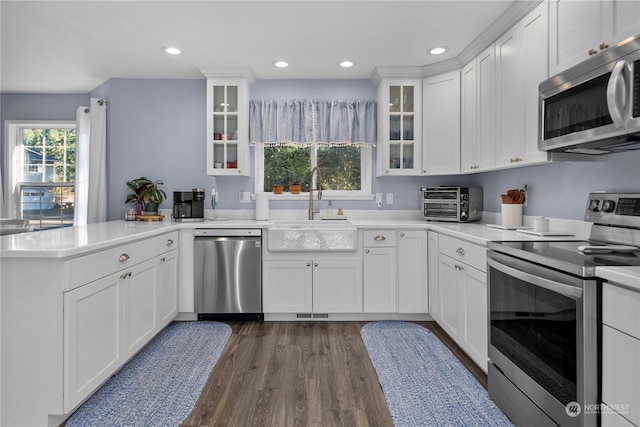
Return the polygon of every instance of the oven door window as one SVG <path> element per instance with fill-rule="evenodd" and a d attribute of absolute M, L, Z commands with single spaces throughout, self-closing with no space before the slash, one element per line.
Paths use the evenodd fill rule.
<path fill-rule="evenodd" d="M 445 203 L 430 202 L 425 204 L 425 216 L 428 217 L 446 218 L 457 219 L 459 206 L 458 203 Z"/>
<path fill-rule="evenodd" d="M 577 354 L 576 355 L 577 301 L 573 299 L 506 274 L 494 268 L 490 268 L 491 281 L 490 292 L 490 340 L 492 345 L 564 405 L 576 400 Z"/>

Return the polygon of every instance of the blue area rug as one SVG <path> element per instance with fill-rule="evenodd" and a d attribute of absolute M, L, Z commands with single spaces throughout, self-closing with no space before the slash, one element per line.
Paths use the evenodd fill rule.
<path fill-rule="evenodd" d="M 77 410 L 66 422 L 66 427 L 113 426 L 157 427 L 179 425 L 190 414 L 208 379 L 212 370 L 223 351 L 231 335 L 231 329 L 227 324 L 216 322 L 185 322 L 171 325 L 160 333 Z"/>
<path fill-rule="evenodd" d="M 361 335 L 376 372 L 394 423 L 397 427 L 414 426 L 512 426 L 512 424 L 489 397 L 485 389 L 438 338 L 428 330 L 416 324 L 397 321 L 381 321 L 367 324 L 361 329 Z"/>

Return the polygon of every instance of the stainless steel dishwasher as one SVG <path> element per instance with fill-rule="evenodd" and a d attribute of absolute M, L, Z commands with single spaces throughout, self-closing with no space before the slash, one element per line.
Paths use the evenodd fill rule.
<path fill-rule="evenodd" d="M 261 229 L 196 229 L 194 235 L 194 265 L 195 311 L 198 315 L 198 320 L 263 320 L 262 300 Z"/>

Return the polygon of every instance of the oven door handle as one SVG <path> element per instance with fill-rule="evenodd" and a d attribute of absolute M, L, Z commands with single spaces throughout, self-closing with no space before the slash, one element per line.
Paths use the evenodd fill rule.
<path fill-rule="evenodd" d="M 537 276 L 529 273 L 524 272 L 508 266 L 489 258 L 487 261 L 489 266 L 493 268 L 517 279 L 531 283 L 536 286 L 538 286 L 560 294 L 573 299 L 579 299 L 582 295 L 582 289 L 580 288 Z"/>

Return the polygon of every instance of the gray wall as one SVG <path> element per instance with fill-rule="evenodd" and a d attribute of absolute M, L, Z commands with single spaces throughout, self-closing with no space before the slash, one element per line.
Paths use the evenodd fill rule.
<path fill-rule="evenodd" d="M 77 106 L 88 104 L 90 96 L 105 98 L 108 103 L 108 123 L 107 130 L 109 219 L 120 219 L 125 209 L 124 198 L 128 192 L 125 184 L 127 180 L 144 175 L 153 179 L 163 179 L 168 198 L 161 207 L 170 209 L 173 191 L 197 187 L 210 188 L 216 181 L 220 194 L 220 207 L 224 209 L 254 209 L 254 203 L 239 204 L 238 197 L 240 191 L 254 191 L 253 177 L 211 177 L 206 175 L 206 159 L 204 143 L 206 136 L 206 101 L 205 80 L 143 80 L 111 79 L 87 95 L 45 95 L 1 94 L 2 119 L 74 119 Z M 453 185 L 478 185 L 484 188 L 484 207 L 486 211 L 499 212 L 499 195 L 508 189 L 528 185 L 529 197 L 525 215 L 542 215 L 572 219 L 582 219 L 588 192 L 599 190 L 640 192 L 640 151 L 609 155 L 605 162 L 571 163 L 556 163 L 461 176 L 415 177 L 373 177 L 373 192 L 394 193 L 394 204 L 381 209 L 420 209 L 418 188 L 422 186 Z M 327 99 L 332 98 L 375 98 L 375 88 L 368 80 L 260 80 L 251 87 L 252 99 L 287 98 Z M 344 209 L 376 209 L 374 201 L 339 202 Z M 307 209 L 304 202 L 291 201 L 270 204 L 273 209 Z"/>

